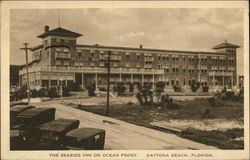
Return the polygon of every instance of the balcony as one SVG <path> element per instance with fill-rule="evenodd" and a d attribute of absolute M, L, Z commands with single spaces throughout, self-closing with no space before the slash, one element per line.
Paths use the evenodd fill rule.
<path fill-rule="evenodd" d="M 209 72 L 209 74 L 208 72 L 209 76 L 221 77 L 225 76 L 223 77 L 229 77 L 233 76 L 233 72 Z"/>
<path fill-rule="evenodd" d="M 69 59 L 70 58 L 70 54 L 60 53 L 56 53 L 55 56 L 55 58 L 64 59 Z"/>
<path fill-rule="evenodd" d="M 119 55 L 111 55 L 110 58 L 111 61 L 121 61 L 121 56 Z M 100 60 L 108 60 L 108 55 L 100 55 Z"/>
<path fill-rule="evenodd" d="M 144 60 L 146 62 L 154 62 L 154 57 L 145 57 Z"/>
<path fill-rule="evenodd" d="M 85 67 L 43 67 L 39 69 L 41 70 L 39 71 L 48 72 L 61 72 L 78 73 L 89 73 L 96 74 L 94 73 L 102 74 L 106 74 L 107 72 L 107 68 L 103 68 Z M 141 69 L 123 68 L 111 68 L 111 74 L 136 74 L 140 75 L 141 74 L 152 75 L 152 74 L 156 75 L 160 75 L 164 74 L 164 70 L 150 69 Z"/>

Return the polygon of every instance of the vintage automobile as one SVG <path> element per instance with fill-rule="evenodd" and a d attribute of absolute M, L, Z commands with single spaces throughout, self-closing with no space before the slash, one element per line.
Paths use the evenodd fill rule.
<path fill-rule="evenodd" d="M 16 105 L 10 108 L 10 122 L 11 126 L 14 125 L 15 125 L 16 119 L 17 114 L 22 112 L 28 109 L 35 108 L 35 106 L 25 105 Z"/>
<path fill-rule="evenodd" d="M 77 128 L 79 129 L 75 129 L 68 132 L 65 137 L 65 144 L 64 144 L 67 149 L 76 150 L 102 150 L 104 149 L 105 137 L 105 130 L 94 128 Z"/>
<path fill-rule="evenodd" d="M 11 141 L 10 146 L 11 149 L 19 148 L 19 146 L 17 145 L 21 144 L 20 142 L 22 141 L 22 137 L 20 136 L 22 133 L 22 131 L 19 132 L 20 124 L 17 123 L 16 118 L 17 114 L 29 109 L 34 108 L 35 108 L 35 106 L 23 105 L 16 105 L 10 108 L 10 143 Z"/>
<path fill-rule="evenodd" d="M 15 126 L 11 127 L 11 131 L 10 146 L 11 149 L 27 149 L 25 150 L 32 149 L 36 149 L 38 146 L 39 137 L 40 137 L 39 131 L 39 127 L 40 125 L 48 122 L 54 120 L 55 116 L 55 108 L 32 108 L 24 111 L 16 115 Z"/>
<path fill-rule="evenodd" d="M 39 149 L 47 149 L 45 150 L 52 149 L 52 150 L 59 149 L 64 149 L 63 145 L 65 134 L 71 130 L 74 129 L 78 128 L 80 121 L 75 119 L 58 119 L 53 121 L 40 125 L 39 129 L 40 131 L 40 142 L 41 148 Z"/>
<path fill-rule="evenodd" d="M 10 107 L 12 107 L 18 105 L 28 105 L 28 102 L 14 101 L 16 102 L 10 102 Z"/>

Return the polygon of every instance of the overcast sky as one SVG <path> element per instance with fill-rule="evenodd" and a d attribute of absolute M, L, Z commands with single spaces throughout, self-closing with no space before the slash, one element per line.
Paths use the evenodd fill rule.
<path fill-rule="evenodd" d="M 76 32 L 83 34 L 83 36 L 78 38 L 78 44 L 95 44 L 117 46 L 138 47 L 142 43 L 144 48 L 168 49 L 179 50 L 206 51 L 212 51 L 212 47 L 225 41 L 242 46 L 238 51 L 238 60 L 239 71 L 242 72 L 243 62 L 243 11 L 239 9 L 179 9 L 175 8 L 171 9 L 121 9 L 117 8 L 111 9 L 101 9 L 60 9 L 60 15 L 61 27 Z M 44 26 L 49 25 L 52 30 L 58 27 L 58 9 L 19 9 L 11 10 L 10 18 L 11 58 L 10 64 L 24 64 L 25 60 L 24 51 L 20 51 L 23 42 L 28 42 L 30 48 L 40 44 L 42 40 L 36 37 L 44 31 Z"/>

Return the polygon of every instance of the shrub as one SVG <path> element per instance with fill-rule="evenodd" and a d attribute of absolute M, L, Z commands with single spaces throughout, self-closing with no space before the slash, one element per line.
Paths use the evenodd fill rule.
<path fill-rule="evenodd" d="M 179 86 L 174 85 L 173 88 L 175 92 L 181 92 L 181 87 Z"/>
<path fill-rule="evenodd" d="M 39 97 L 38 91 L 35 89 L 33 90 L 31 90 L 31 97 L 33 97 L 34 98 Z"/>
<path fill-rule="evenodd" d="M 16 91 L 15 96 L 18 100 L 19 99 L 27 98 L 27 86 L 25 85 L 23 86 Z"/>
<path fill-rule="evenodd" d="M 207 86 L 202 86 L 202 91 L 204 92 L 208 92 L 209 91 L 209 87 Z"/>
<path fill-rule="evenodd" d="M 38 90 L 38 97 L 48 97 L 48 89 L 46 88 L 42 88 Z"/>
<path fill-rule="evenodd" d="M 89 85 L 87 88 L 89 97 L 90 96 L 95 96 L 95 91 L 96 89 L 95 84 L 91 84 L 93 85 Z"/>
<path fill-rule="evenodd" d="M 70 95 L 69 92 L 70 94 L 70 90 L 68 86 L 63 86 L 63 96 L 69 96 Z"/>
<path fill-rule="evenodd" d="M 70 91 L 81 91 L 81 88 L 79 84 L 75 83 L 69 83 L 68 87 Z"/>
<path fill-rule="evenodd" d="M 134 84 L 130 83 L 129 86 L 129 92 L 134 92 Z"/>
<path fill-rule="evenodd" d="M 107 90 L 103 87 L 99 88 L 100 91 L 105 91 Z"/>
<path fill-rule="evenodd" d="M 57 89 L 55 87 L 51 87 L 48 91 L 48 96 L 51 98 L 58 97 L 59 96 L 57 92 Z"/>
<path fill-rule="evenodd" d="M 161 88 L 163 91 L 165 87 L 165 83 L 163 82 L 157 82 L 156 84 L 156 88 Z"/>
<path fill-rule="evenodd" d="M 160 106 L 164 109 L 175 109 L 179 108 L 177 104 L 173 103 L 173 99 L 168 96 L 170 95 L 166 94 L 161 97 Z"/>
<path fill-rule="evenodd" d="M 194 82 L 191 84 L 191 88 L 192 92 L 196 92 L 199 87 L 200 87 L 200 83 L 198 82 Z"/>
<path fill-rule="evenodd" d="M 123 95 L 126 89 L 126 88 L 123 83 L 119 83 L 121 84 L 118 84 L 116 90 L 117 88 L 118 95 Z"/>

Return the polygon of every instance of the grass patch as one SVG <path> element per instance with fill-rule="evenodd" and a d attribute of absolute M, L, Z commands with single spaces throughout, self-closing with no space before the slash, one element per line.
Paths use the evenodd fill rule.
<path fill-rule="evenodd" d="M 242 141 L 237 141 L 233 139 L 243 137 L 244 133 L 244 131 L 243 129 L 235 128 L 236 129 L 231 129 L 224 132 L 222 131 L 215 131 L 217 130 L 209 131 L 203 131 L 195 129 L 188 129 L 182 132 L 182 133 L 180 136 L 184 138 L 191 139 L 191 140 L 217 147 L 223 149 L 244 149 L 244 142 Z"/>
<path fill-rule="evenodd" d="M 173 101 L 178 107 L 174 109 L 163 109 L 159 110 L 156 106 L 142 106 L 134 104 L 124 104 L 112 105 L 111 103 L 110 109 L 109 116 L 114 118 L 134 124 L 151 128 L 153 127 L 149 124 L 154 121 L 182 120 L 194 120 L 217 119 L 225 119 L 231 121 L 236 121 L 243 124 L 243 103 L 239 101 L 217 101 L 215 106 L 210 104 L 207 98 L 203 98 L 199 99 L 182 101 Z M 205 131 L 194 129 L 186 129 L 180 136 L 191 140 L 210 145 L 215 146 L 222 149 L 243 149 L 244 145 L 244 141 L 238 141 L 232 140 L 238 137 L 243 137 L 243 129 L 232 129 L 225 131 Z M 95 113 L 101 115 L 106 115 L 106 105 L 99 105 L 97 106 L 79 106 L 78 109 Z"/>

